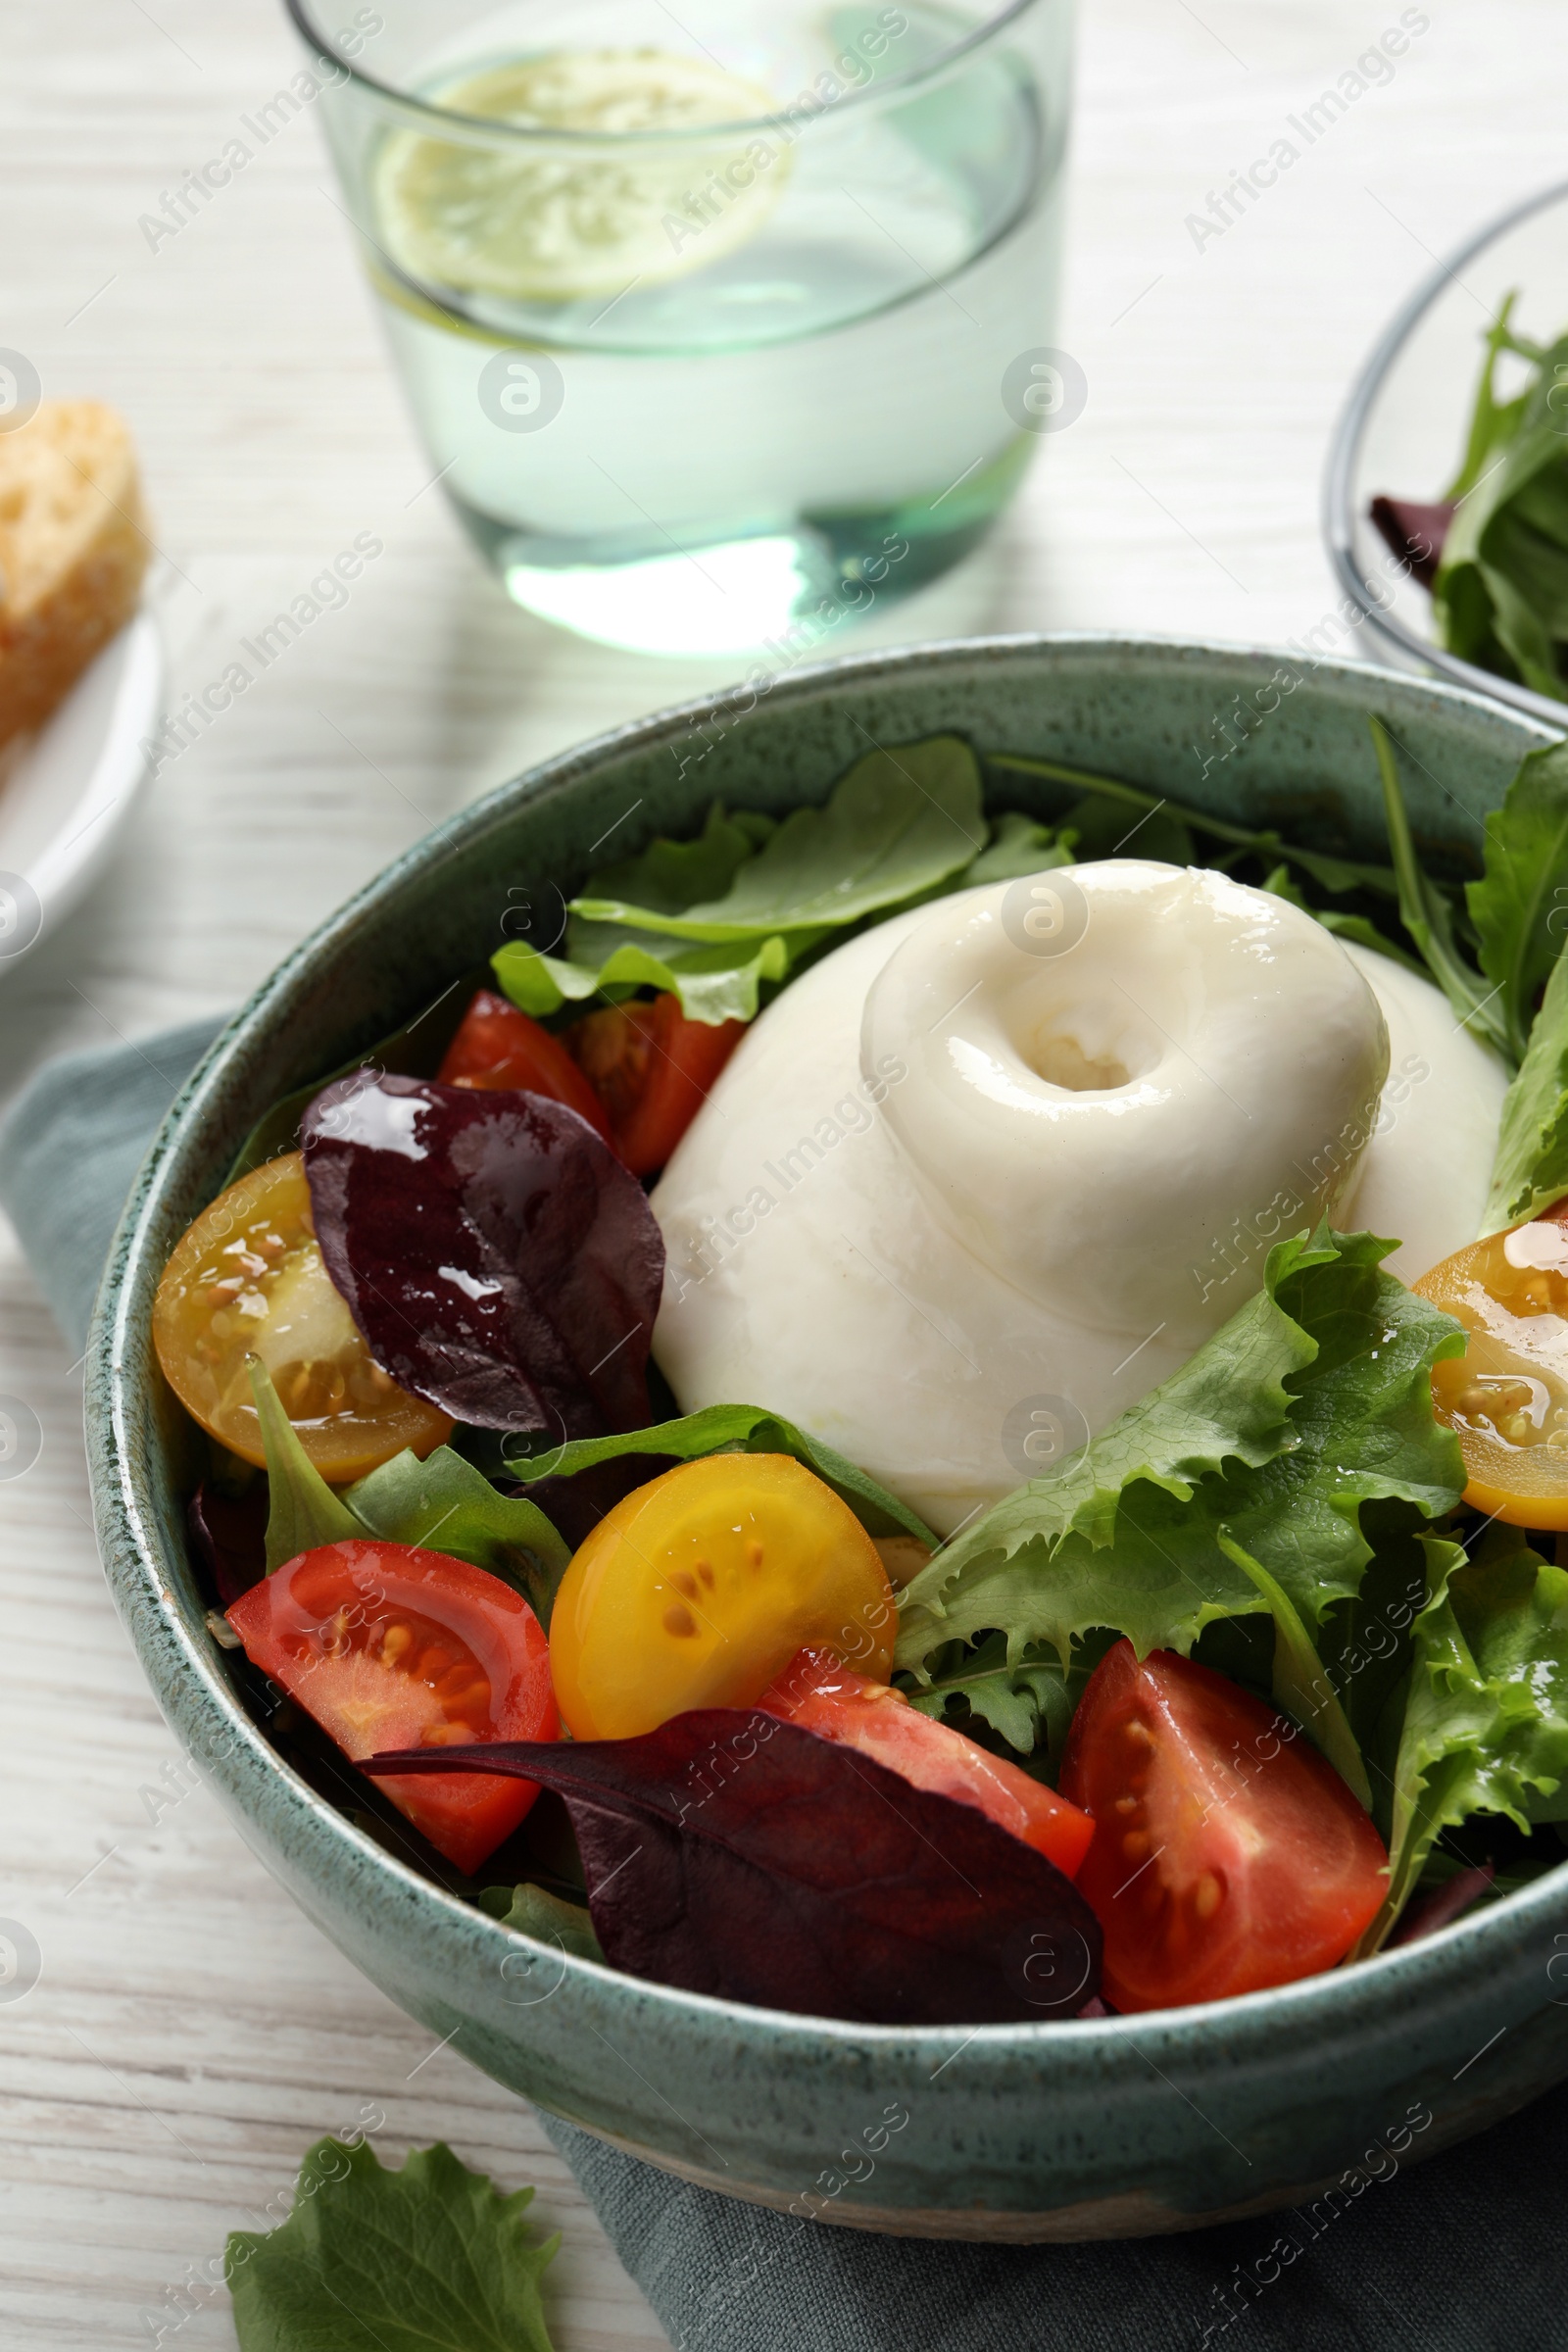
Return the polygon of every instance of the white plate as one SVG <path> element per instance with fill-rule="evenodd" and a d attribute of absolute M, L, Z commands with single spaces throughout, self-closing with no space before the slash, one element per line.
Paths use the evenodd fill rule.
<path fill-rule="evenodd" d="M 0 977 L 15 969 L 38 940 L 55 929 L 98 878 L 147 774 L 143 742 L 157 730 L 164 667 L 161 646 L 152 616 L 142 612 L 104 649 L 36 736 L 0 753 Z"/>

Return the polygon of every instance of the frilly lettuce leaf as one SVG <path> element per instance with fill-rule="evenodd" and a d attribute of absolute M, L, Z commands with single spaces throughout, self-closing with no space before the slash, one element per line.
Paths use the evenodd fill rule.
<path fill-rule="evenodd" d="M 540 2278 L 561 2244 L 559 2235 L 535 2244 L 524 2223 L 533 2189 L 503 2193 L 484 2176 L 468 2171 L 443 2142 L 409 2154 L 400 2169 L 384 2168 L 369 2145 L 325 2138 L 307 2152 L 288 2218 L 270 2231 L 235 2231 L 227 2237 L 224 2265 L 240 2352 L 552 2352 L 540 2293 Z"/>
<path fill-rule="evenodd" d="M 1431 1518 L 1456 1504 L 1465 1481 L 1456 1442 L 1432 1414 L 1429 1374 L 1434 1360 L 1463 1350 L 1458 1325 L 1379 1269 L 1392 1245 L 1368 1235 L 1336 1236 L 1325 1225 L 1274 1247 L 1262 1289 L 1168 1381 L 1104 1431 L 1064 1475 L 1026 1484 L 937 1554 L 903 1594 L 898 1663 L 926 1681 L 933 1654 L 955 1641 L 1003 1634 L 1011 1660 L 1044 1646 L 1071 1670 L 1076 1645 L 1095 1628 L 1127 1635 L 1142 1654 L 1159 1645 L 1186 1652 L 1214 1619 L 1274 1610 L 1268 1593 L 1238 1553 L 1274 1581 L 1311 1640 L 1331 1605 L 1355 1593 L 1372 1551 L 1358 1519 L 1363 1501 L 1397 1497 Z"/>
<path fill-rule="evenodd" d="M 1540 1559 L 1519 1530 L 1497 1527 L 1471 1561 L 1457 1544 L 1427 1538 L 1428 1600 L 1412 1626 L 1413 1658 L 1395 1772 L 1390 1895 L 1360 1947 L 1362 1953 L 1379 1948 L 1412 1889 L 1441 1832 L 1476 1814 L 1499 1814 L 1526 1830 L 1539 1822 L 1568 1819 L 1568 1573 Z"/>

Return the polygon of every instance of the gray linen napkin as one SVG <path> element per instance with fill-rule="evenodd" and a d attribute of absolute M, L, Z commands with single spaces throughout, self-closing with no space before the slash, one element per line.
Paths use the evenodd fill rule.
<path fill-rule="evenodd" d="M 1501 2127 L 1408 2173 L 1362 2174 L 1349 2203 L 1290 2211 L 1173 2238 L 1029 2248 L 957 2245 L 872 2236 L 755 2208 L 674 2180 L 548 2116 L 544 2124 L 678 2351 L 684 2352 L 1564 2352 L 1568 2344 L 1568 2236 L 1561 2214 L 1568 2169 L 1568 2088 L 1558 2088 Z M 207 1021 L 124 1048 L 60 1059 L 37 1074 L 0 1129 L 0 1197 L 73 1350 L 82 1347 L 97 1280 L 122 1201 L 169 1102 L 220 1024 Z"/>

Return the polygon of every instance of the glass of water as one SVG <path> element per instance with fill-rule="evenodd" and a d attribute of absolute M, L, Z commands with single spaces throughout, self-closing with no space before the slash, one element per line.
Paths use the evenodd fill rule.
<path fill-rule="evenodd" d="M 1017 0 L 997 10 L 925 0 L 855 7 L 782 0 L 287 0 L 313 57 L 338 171 L 396 361 L 432 463 L 463 524 L 517 603 L 599 641 L 655 653 L 803 652 L 835 625 L 935 578 L 973 545 L 1014 492 L 1039 435 L 1071 420 L 1085 394 L 1075 364 L 1053 347 L 1069 95 L 1071 0 Z"/>

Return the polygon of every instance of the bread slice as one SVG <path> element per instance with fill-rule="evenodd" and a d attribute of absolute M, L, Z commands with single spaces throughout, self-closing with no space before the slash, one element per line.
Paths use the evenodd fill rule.
<path fill-rule="evenodd" d="M 107 641 L 121 629 L 135 608 L 150 550 L 134 452 L 127 428 L 115 411 L 93 400 L 43 402 L 25 424 L 0 435 L 0 744 L 42 723 Z"/>

